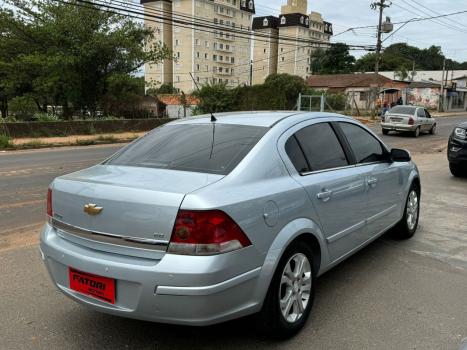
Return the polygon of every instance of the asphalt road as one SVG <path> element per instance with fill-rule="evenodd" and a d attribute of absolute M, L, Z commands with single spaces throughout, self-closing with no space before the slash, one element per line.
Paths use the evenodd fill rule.
<path fill-rule="evenodd" d="M 458 349 L 461 340 L 467 336 L 467 179 L 454 179 L 449 173 L 444 149 L 450 132 L 465 116 L 439 119 L 438 136 L 422 136 L 418 139 L 399 135 L 382 137 L 390 146 L 410 149 L 421 171 L 423 189 L 420 229 L 411 241 L 395 241 L 385 236 L 323 276 L 318 281 L 317 294 L 311 320 L 298 336 L 286 342 L 274 343 L 256 334 L 250 320 L 241 320 L 206 328 L 177 327 L 125 319 L 92 312 L 66 298 L 53 287 L 40 260 L 37 248 L 37 235 L 44 218 L 45 209 L 44 198 L 47 186 L 54 177 L 92 165 L 105 158 L 121 146 L 97 146 L 21 152 L 0 154 L 0 349 L 50 349 L 115 348 L 180 349 L 185 348 L 208 349 L 212 348 L 243 349 L 263 348 L 308 349 Z"/>

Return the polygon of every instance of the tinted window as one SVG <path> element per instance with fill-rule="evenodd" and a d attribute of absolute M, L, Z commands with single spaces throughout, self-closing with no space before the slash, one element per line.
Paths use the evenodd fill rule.
<path fill-rule="evenodd" d="M 431 114 L 427 111 L 429 110 L 424 110 L 425 112 L 425 117 L 427 118 L 431 118 Z"/>
<path fill-rule="evenodd" d="M 424 109 L 418 109 L 418 112 L 417 113 L 418 117 L 423 118 L 425 118 L 425 113 Z"/>
<path fill-rule="evenodd" d="M 321 123 L 306 127 L 297 132 L 296 136 L 301 145 L 310 165 L 311 170 L 315 171 L 339 167 L 349 165 L 344 152 L 331 126 L 327 123 Z"/>
<path fill-rule="evenodd" d="M 400 114 L 414 115 L 415 113 L 416 107 L 408 106 L 396 106 L 389 110 L 389 113 Z"/>
<path fill-rule="evenodd" d="M 167 125 L 156 129 L 111 158 L 106 164 L 169 169 L 218 174 L 228 174 L 248 153 L 268 129 L 262 127 L 220 124 L 210 123 L 212 124 L 191 124 Z"/>
<path fill-rule="evenodd" d="M 368 132 L 362 128 L 354 124 L 346 123 L 339 123 L 341 127 L 343 132 L 347 139 L 352 149 L 356 159 L 356 163 L 362 163 L 379 161 L 384 158 L 384 152 L 380 142 Z"/>
<path fill-rule="evenodd" d="M 309 171 L 309 167 L 302 151 L 294 135 L 288 139 L 288 140 L 285 145 L 285 149 L 287 154 L 298 172 L 304 172 Z"/>

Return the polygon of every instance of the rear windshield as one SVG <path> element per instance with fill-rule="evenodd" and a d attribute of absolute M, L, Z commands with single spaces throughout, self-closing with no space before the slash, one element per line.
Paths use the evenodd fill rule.
<path fill-rule="evenodd" d="M 410 115 L 414 115 L 416 108 L 417 107 L 407 106 L 396 106 L 389 110 L 389 113 L 400 114 Z"/>
<path fill-rule="evenodd" d="M 192 124 L 166 125 L 158 128 L 128 146 L 108 160 L 105 164 L 179 170 L 186 171 L 219 174 L 225 175 L 235 168 L 266 132 L 268 128 L 263 127 L 209 123 L 211 124 Z"/>

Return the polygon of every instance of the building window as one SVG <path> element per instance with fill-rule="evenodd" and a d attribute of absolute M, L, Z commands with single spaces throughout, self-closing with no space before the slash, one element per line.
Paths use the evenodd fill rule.
<path fill-rule="evenodd" d="M 176 76 L 177 81 L 179 84 L 180 80 L 180 76 Z"/>
<path fill-rule="evenodd" d="M 214 49 L 217 50 L 218 48 L 218 44 L 216 41 L 213 45 Z"/>
<path fill-rule="evenodd" d="M 200 53 L 198 51 L 196 54 L 197 58 L 200 58 Z"/>
<path fill-rule="evenodd" d="M 280 24 L 282 25 L 286 24 L 286 20 L 285 16 L 282 16 L 280 20 Z"/>
<path fill-rule="evenodd" d="M 195 45 L 199 46 L 200 44 L 200 40 L 199 39 L 195 39 Z"/>
<path fill-rule="evenodd" d="M 304 22 L 304 16 L 301 16 L 300 19 L 300 23 L 303 24 Z"/>
<path fill-rule="evenodd" d="M 241 0 L 241 6 L 245 8 L 246 8 L 246 0 Z"/>
<path fill-rule="evenodd" d="M 281 50 L 281 54 L 283 52 L 283 48 L 281 48 L 280 52 Z"/>
<path fill-rule="evenodd" d="M 213 55 L 213 61 L 217 61 L 217 55 Z"/>
<path fill-rule="evenodd" d="M 215 85 L 217 82 L 217 78 L 213 78 L 212 80 Z"/>
<path fill-rule="evenodd" d="M 224 47 L 222 43 L 220 43 L 219 46 L 220 49 L 222 50 Z"/>
<path fill-rule="evenodd" d="M 305 23 L 308 27 L 309 25 L 309 20 L 307 17 L 305 20 Z"/>
<path fill-rule="evenodd" d="M 208 59 L 208 53 L 205 53 L 204 55 L 205 59 Z"/>
<path fill-rule="evenodd" d="M 359 97 L 360 101 L 366 101 L 368 97 L 368 93 L 365 91 L 363 91 L 359 93 L 360 96 Z"/>
<path fill-rule="evenodd" d="M 208 48 L 209 46 L 209 41 L 205 41 L 205 47 Z"/>
<path fill-rule="evenodd" d="M 198 63 L 196 66 L 196 70 L 199 71 L 200 70 L 200 66 Z"/>
<path fill-rule="evenodd" d="M 223 72 L 223 68 L 221 67 L 218 68 L 219 73 L 222 73 Z"/>
<path fill-rule="evenodd" d="M 215 65 L 213 68 L 213 72 L 216 73 L 217 73 L 217 68 Z"/>
<path fill-rule="evenodd" d="M 197 80 L 198 83 L 200 80 L 198 75 Z"/>
<path fill-rule="evenodd" d="M 282 56 L 281 59 L 282 62 L 284 62 L 284 56 Z"/>
<path fill-rule="evenodd" d="M 177 52 L 177 58 L 180 59 L 181 55 L 180 57 L 180 52 Z"/>
<path fill-rule="evenodd" d="M 266 48 L 264 48 L 263 51 L 263 53 L 266 53 Z"/>
<path fill-rule="evenodd" d="M 175 45 L 178 46 L 180 45 L 180 43 L 178 39 L 175 40 Z"/>
<path fill-rule="evenodd" d="M 249 2 L 248 8 L 249 7 L 250 10 L 253 10 L 253 1 L 251 0 Z"/>
<path fill-rule="evenodd" d="M 235 63 L 235 58 L 233 57 L 231 57 L 231 63 Z"/>
<path fill-rule="evenodd" d="M 221 54 L 219 57 L 220 62 L 221 61 L 223 61 L 223 57 Z"/>

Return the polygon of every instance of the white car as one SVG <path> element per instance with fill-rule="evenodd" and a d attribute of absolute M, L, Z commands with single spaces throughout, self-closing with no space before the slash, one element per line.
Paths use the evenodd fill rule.
<path fill-rule="evenodd" d="M 400 105 L 394 107 L 387 112 L 383 117 L 381 124 L 383 134 L 386 135 L 391 131 L 406 132 L 411 132 L 415 137 L 419 136 L 421 132 L 427 132 L 434 135 L 436 131 L 436 121 L 425 108 L 405 105 Z"/>

